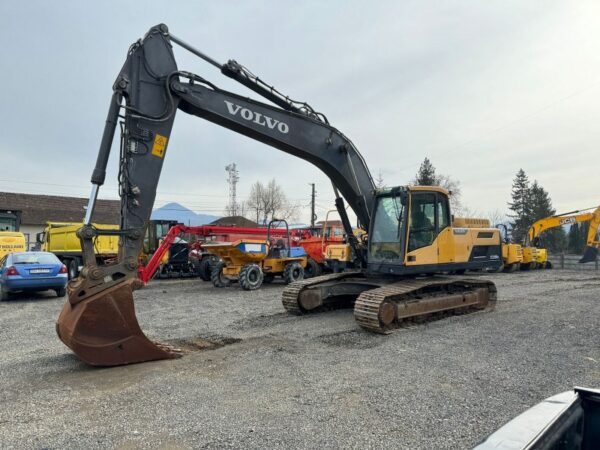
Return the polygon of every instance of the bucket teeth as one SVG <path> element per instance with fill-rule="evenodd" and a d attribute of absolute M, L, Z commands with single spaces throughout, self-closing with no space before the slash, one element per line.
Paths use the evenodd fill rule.
<path fill-rule="evenodd" d="M 177 358 L 181 356 L 181 350 L 162 343 L 152 342 L 145 336 L 138 323 L 136 318 L 131 285 L 136 280 L 128 280 L 72 305 L 69 301 L 65 303 L 56 325 L 56 330 L 59 337 L 79 358 L 90 365 L 101 366 L 114 366 L 156 360 Z"/>

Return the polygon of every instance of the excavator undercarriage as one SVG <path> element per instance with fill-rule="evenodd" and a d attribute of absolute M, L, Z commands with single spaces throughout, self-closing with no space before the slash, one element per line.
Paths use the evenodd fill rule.
<path fill-rule="evenodd" d="M 399 279 L 395 278 L 372 278 L 361 272 L 348 272 L 327 275 L 295 283 L 284 290 L 282 297 L 282 303 L 287 311 L 297 315 L 341 308 L 354 308 L 354 318 L 360 326 L 369 331 L 386 334 L 405 323 L 417 318 L 421 321 L 459 312 L 463 313 L 472 310 L 494 309 L 496 299 L 496 289 L 494 284 L 487 280 L 445 277 L 441 276 Z"/>

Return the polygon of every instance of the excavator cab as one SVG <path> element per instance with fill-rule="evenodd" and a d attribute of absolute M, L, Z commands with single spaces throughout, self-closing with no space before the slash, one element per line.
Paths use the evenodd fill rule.
<path fill-rule="evenodd" d="M 377 196 L 369 240 L 368 267 L 371 272 L 390 274 L 412 272 L 419 273 L 438 272 L 442 270 L 499 269 L 502 264 L 501 238 L 499 230 L 485 227 L 473 228 L 452 227 L 449 200 L 450 193 L 443 188 L 432 186 L 409 186 L 393 188 Z"/>

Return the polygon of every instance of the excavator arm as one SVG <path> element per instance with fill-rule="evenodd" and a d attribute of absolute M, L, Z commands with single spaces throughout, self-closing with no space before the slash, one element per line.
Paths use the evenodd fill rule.
<path fill-rule="evenodd" d="M 341 216 L 347 236 L 359 260 L 364 264 L 366 258 L 360 250 L 347 216 L 342 197 L 346 199 L 363 227 L 368 227 L 374 199 L 375 186 L 365 161 L 350 140 L 328 123 L 326 118 L 307 104 L 293 101 L 259 79 L 234 60 L 222 65 L 169 33 L 168 28 L 161 24 L 150 29 L 145 36 L 130 47 L 126 61 L 115 82 L 107 119 L 92 179 L 92 189 L 83 226 L 79 231 L 84 257 L 84 267 L 79 278 L 72 280 L 68 287 L 69 298 L 57 323 L 57 332 L 62 341 L 85 361 L 97 365 L 114 365 L 178 356 L 169 349 L 149 341 L 140 330 L 135 316 L 131 291 L 141 285 L 137 279 L 138 257 L 142 247 L 144 233 L 153 207 L 158 183 L 177 110 L 181 110 L 242 134 L 312 163 L 331 179 L 336 195 L 336 206 Z M 99 230 L 90 225 L 99 188 L 105 181 L 106 169 L 115 132 L 122 113 L 119 165 L 119 183 L 121 202 L 121 217 L 120 230 Z M 272 102 L 275 106 L 250 99 L 221 89 L 198 75 L 178 70 L 172 48 L 173 41 L 217 67 L 225 74 Z M 112 265 L 98 266 L 94 253 L 94 238 L 105 233 L 120 236 L 118 261 Z"/>

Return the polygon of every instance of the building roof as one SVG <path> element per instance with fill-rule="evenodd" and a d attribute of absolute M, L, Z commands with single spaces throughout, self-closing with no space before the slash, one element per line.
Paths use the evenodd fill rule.
<path fill-rule="evenodd" d="M 229 216 L 227 217 L 222 217 L 210 223 L 210 225 L 221 226 L 226 226 L 247 227 L 258 227 L 258 223 L 244 217 L 240 216 Z"/>
<path fill-rule="evenodd" d="M 82 222 L 85 214 L 85 207 L 88 202 L 88 198 L 55 196 L 5 192 L 0 192 L 0 209 L 16 210 L 21 211 L 21 225 L 44 225 L 47 221 L 62 222 Z M 120 200 L 102 200 L 97 200 L 93 219 L 94 223 L 118 224 L 120 216 Z"/>

